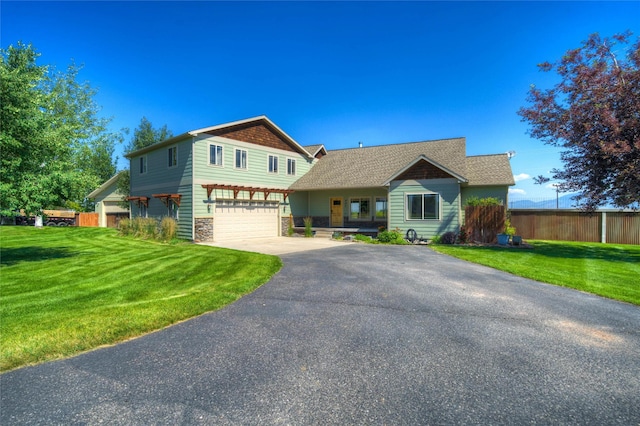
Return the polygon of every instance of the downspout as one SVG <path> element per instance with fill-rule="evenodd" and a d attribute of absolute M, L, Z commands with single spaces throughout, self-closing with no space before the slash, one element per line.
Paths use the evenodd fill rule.
<path fill-rule="evenodd" d="M 195 165 L 194 157 L 195 153 L 195 136 L 192 136 L 191 157 L 191 172 L 192 176 L 191 177 L 192 182 L 191 195 L 191 218 L 192 226 L 191 237 L 192 235 L 191 241 L 195 240 L 195 231 L 196 227 L 195 222 L 196 222 L 195 213 Z"/>

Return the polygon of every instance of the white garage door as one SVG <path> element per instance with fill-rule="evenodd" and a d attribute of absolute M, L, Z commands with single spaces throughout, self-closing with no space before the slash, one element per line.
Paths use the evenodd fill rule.
<path fill-rule="evenodd" d="M 227 240 L 278 236 L 279 222 L 279 205 L 274 203 L 267 203 L 254 202 L 243 205 L 216 205 L 214 221 L 214 241 L 223 241 Z"/>

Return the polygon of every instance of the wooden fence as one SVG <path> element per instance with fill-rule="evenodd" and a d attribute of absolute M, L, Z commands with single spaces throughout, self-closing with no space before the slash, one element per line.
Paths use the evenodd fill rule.
<path fill-rule="evenodd" d="M 85 227 L 99 227 L 99 213 L 76 213 L 76 217 L 75 224 L 76 226 Z"/>
<path fill-rule="evenodd" d="M 504 229 L 506 214 L 506 210 L 504 206 L 465 206 L 465 229 L 469 237 L 470 241 L 475 241 L 487 243 L 493 243 L 497 241 L 497 234 L 501 233 Z"/>
<path fill-rule="evenodd" d="M 516 233 L 526 239 L 534 239 L 613 243 L 624 244 L 640 244 L 640 213 L 633 212 L 607 211 L 599 211 L 589 214 L 575 210 L 524 210 L 510 209 L 511 224 L 516 228 Z"/>

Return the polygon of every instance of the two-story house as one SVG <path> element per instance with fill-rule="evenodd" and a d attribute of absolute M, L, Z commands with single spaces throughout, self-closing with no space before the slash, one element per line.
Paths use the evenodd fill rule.
<path fill-rule="evenodd" d="M 508 186 L 514 183 L 507 155 L 466 156 L 465 138 L 327 151 L 323 145 L 302 146 L 264 116 L 191 131 L 128 154 L 130 160 L 132 216 L 162 217 L 171 216 L 178 220 L 180 237 L 200 241 L 218 241 L 230 239 L 284 235 L 291 217 L 299 227 L 304 217 L 312 217 L 314 226 L 334 228 L 376 228 L 380 226 L 405 230 L 411 228 L 428 237 L 459 229 L 463 221 L 463 202 L 469 196 L 492 196 L 507 202 Z"/>

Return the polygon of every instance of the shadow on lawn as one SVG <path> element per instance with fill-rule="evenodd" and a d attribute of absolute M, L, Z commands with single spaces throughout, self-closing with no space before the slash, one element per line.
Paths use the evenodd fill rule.
<path fill-rule="evenodd" d="M 570 243 L 564 244 L 560 242 L 551 243 L 544 241 L 536 241 L 531 243 L 533 247 L 532 252 L 538 255 L 557 258 L 574 259 L 596 259 L 614 262 L 623 262 L 640 263 L 640 250 L 635 246 L 629 246 L 629 248 L 623 248 L 619 245 L 614 246 L 605 244 L 600 245 L 595 243 L 591 244 Z M 506 251 L 511 251 L 516 252 L 521 249 L 507 247 L 491 246 L 468 246 L 468 250 L 477 250 L 501 252 Z M 527 250 L 522 251 L 527 252 Z"/>
<path fill-rule="evenodd" d="M 11 248 L 4 248 L 0 249 L 0 266 L 11 266 L 23 262 L 30 262 L 46 260 L 67 258 L 77 255 L 66 247 L 48 248 L 33 246 L 29 247 Z"/>

